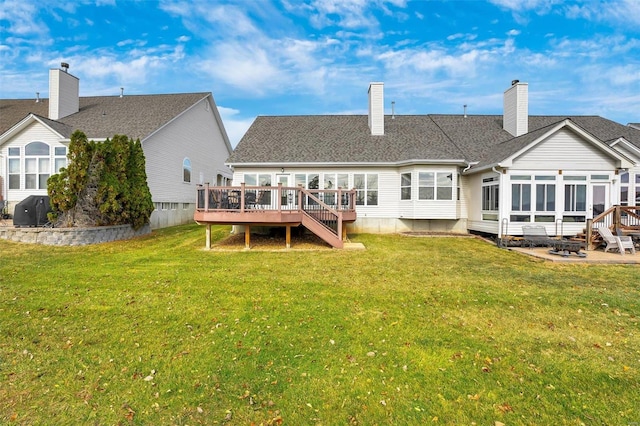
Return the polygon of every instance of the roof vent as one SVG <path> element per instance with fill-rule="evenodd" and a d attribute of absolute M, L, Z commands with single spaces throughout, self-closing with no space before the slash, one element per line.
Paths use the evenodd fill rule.
<path fill-rule="evenodd" d="M 61 64 L 61 68 L 64 72 L 68 72 L 69 64 L 65 62 L 62 62 Z"/>
<path fill-rule="evenodd" d="M 391 118 L 394 119 L 395 119 L 395 101 L 393 101 L 391 102 L 392 108 L 392 114 Z"/>
<path fill-rule="evenodd" d="M 463 106 L 464 114 L 464 118 L 467 118 L 467 104 L 464 104 Z"/>
<path fill-rule="evenodd" d="M 120 98 L 121 98 L 123 97 L 124 89 L 122 86 L 120 89 Z"/>
<path fill-rule="evenodd" d="M 35 102 L 38 103 L 40 102 L 40 95 L 39 97 L 40 93 L 38 92 L 36 92 L 36 98 Z"/>

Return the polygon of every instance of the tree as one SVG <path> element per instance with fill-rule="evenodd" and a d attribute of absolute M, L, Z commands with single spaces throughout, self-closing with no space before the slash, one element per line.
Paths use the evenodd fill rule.
<path fill-rule="evenodd" d="M 130 224 L 137 230 L 148 222 L 154 207 L 146 180 L 145 159 L 139 140 L 135 141 L 123 135 L 116 135 L 102 143 L 87 140 L 86 136 L 80 131 L 75 131 L 72 135 L 69 147 L 68 166 L 49 178 L 48 190 L 53 211 L 52 217 L 58 226 L 85 226 Z"/>

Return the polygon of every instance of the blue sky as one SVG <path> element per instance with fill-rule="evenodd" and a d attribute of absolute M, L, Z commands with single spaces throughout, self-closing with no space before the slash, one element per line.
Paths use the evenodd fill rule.
<path fill-rule="evenodd" d="M 534 114 L 597 114 L 624 124 L 640 121 L 640 0 L 570 2 L 557 0 L 430 1 L 339 0 L 139 1 L 128 0 L 57 1 L 0 0 L 0 98 L 34 98 L 36 92 L 48 97 L 48 69 L 68 61 L 71 73 L 80 78 L 80 96 L 119 95 L 122 86 L 126 95 L 212 91 L 234 146 L 257 115 L 335 114 L 366 114 L 368 82 L 384 81 L 386 113 L 394 100 L 396 114 L 461 113 L 466 103 L 470 114 L 502 114 L 502 94 L 514 78 L 529 83 L 529 113 Z"/>

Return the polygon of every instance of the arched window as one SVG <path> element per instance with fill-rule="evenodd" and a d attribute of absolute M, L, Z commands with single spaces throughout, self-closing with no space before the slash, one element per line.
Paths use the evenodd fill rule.
<path fill-rule="evenodd" d="M 50 175 L 51 160 L 50 155 L 50 149 L 49 145 L 43 142 L 31 142 L 25 146 L 25 189 L 47 189 L 47 181 Z"/>
<path fill-rule="evenodd" d="M 192 169 L 191 166 L 191 162 L 189 158 L 184 158 L 183 163 L 183 182 L 190 183 L 191 181 L 191 173 Z"/>

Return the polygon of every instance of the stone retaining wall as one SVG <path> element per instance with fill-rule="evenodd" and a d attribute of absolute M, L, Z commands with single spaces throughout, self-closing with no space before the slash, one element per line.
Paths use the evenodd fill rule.
<path fill-rule="evenodd" d="M 117 226 L 111 226 L 80 228 L 17 228 L 10 226 L 0 227 L 0 238 L 12 241 L 26 243 L 62 246 L 81 246 L 119 240 L 125 240 L 151 233 L 150 225 L 146 225 L 136 231 L 129 225 L 119 225 Z"/>

